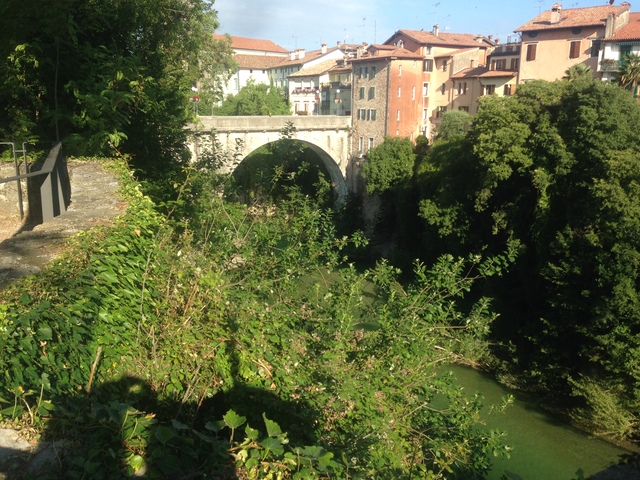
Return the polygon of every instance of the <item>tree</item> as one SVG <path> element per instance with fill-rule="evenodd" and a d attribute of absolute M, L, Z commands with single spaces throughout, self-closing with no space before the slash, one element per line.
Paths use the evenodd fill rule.
<path fill-rule="evenodd" d="M 469 129 L 471 127 L 472 119 L 468 112 L 458 110 L 444 111 L 440 124 L 435 129 L 435 137 L 442 140 L 451 139 L 457 136 L 465 134 Z"/>
<path fill-rule="evenodd" d="M 640 381 L 640 244 L 638 238 L 640 211 L 640 141 L 636 135 L 640 128 L 640 107 L 622 88 L 587 78 L 583 81 L 533 82 L 522 85 L 512 98 L 483 97 L 468 136 L 436 143 L 417 170 L 422 195 L 421 213 L 428 226 L 427 234 L 440 238 L 440 247 L 458 254 L 499 251 L 516 242 L 523 248 L 517 262 L 505 281 L 491 285 L 503 314 L 493 327 L 497 340 L 517 346 L 509 355 L 509 364 L 517 363 L 540 386 L 561 394 L 597 395 L 602 391 L 614 392 L 621 409 L 637 417 L 640 403 L 634 386 Z M 586 398 L 589 405 L 603 405 L 592 398 Z M 585 388 L 595 382 L 600 389 Z"/>
<path fill-rule="evenodd" d="M 289 103 L 286 99 L 283 90 L 272 85 L 258 84 L 252 80 L 246 86 L 242 87 L 237 95 L 231 95 L 226 98 L 222 105 L 214 110 L 214 115 L 225 116 L 235 116 L 248 115 L 252 116 L 263 115 L 287 115 L 291 113 Z"/>
<path fill-rule="evenodd" d="M 382 144 L 368 151 L 367 156 L 367 161 L 363 169 L 363 175 L 366 180 L 366 189 L 369 194 L 373 193 L 380 194 L 396 186 L 404 184 L 412 177 L 415 159 L 412 142 L 408 139 L 398 138 L 386 136 Z"/>
<path fill-rule="evenodd" d="M 215 81 L 231 62 L 231 48 L 224 42 L 215 42 L 212 35 L 217 25 L 216 13 L 208 0 L 122 0 L 115 2 L 68 0 L 54 4 L 40 0 L 9 0 L 1 6 L 0 48 L 4 61 L 0 68 L 0 104 L 0 133 L 4 138 L 61 139 L 72 153 L 92 154 L 108 152 L 115 148 L 132 155 L 133 166 L 149 173 L 156 172 L 185 159 L 184 127 L 192 114 L 188 106 L 192 86 L 200 80 Z"/>
<path fill-rule="evenodd" d="M 566 77 L 564 77 L 570 81 L 574 81 L 585 78 L 592 79 L 592 72 L 591 67 L 584 64 L 575 64 L 565 71 Z"/>
<path fill-rule="evenodd" d="M 631 91 L 635 96 L 637 86 L 640 81 L 640 54 L 634 53 L 630 53 L 623 57 L 620 63 L 620 68 L 618 74 L 618 83 L 624 88 Z"/>

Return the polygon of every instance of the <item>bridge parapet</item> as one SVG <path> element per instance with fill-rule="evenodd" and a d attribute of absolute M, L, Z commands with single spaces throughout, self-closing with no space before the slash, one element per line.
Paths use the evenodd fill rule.
<path fill-rule="evenodd" d="M 320 116 L 199 116 L 199 123 L 191 126 L 193 132 L 206 132 L 215 131 L 218 140 L 223 148 L 239 153 L 240 158 L 234 158 L 232 162 L 221 166 L 220 171 L 224 173 L 233 172 L 241 160 L 257 149 L 269 143 L 275 142 L 281 139 L 281 132 L 290 122 L 295 128 L 294 138 L 311 148 L 320 158 L 328 171 L 339 199 L 345 199 L 347 191 L 346 181 L 350 158 L 351 132 L 351 116 Z M 198 157 L 200 148 L 196 135 L 191 146 L 194 157 Z"/>
<path fill-rule="evenodd" d="M 215 129 L 219 131 L 230 132 L 249 131 L 275 131 L 279 132 L 288 122 L 292 123 L 298 131 L 327 130 L 349 130 L 351 127 L 351 117 L 347 116 L 340 116 L 318 115 L 316 116 L 206 116 L 199 117 L 203 129 L 208 130 Z"/>

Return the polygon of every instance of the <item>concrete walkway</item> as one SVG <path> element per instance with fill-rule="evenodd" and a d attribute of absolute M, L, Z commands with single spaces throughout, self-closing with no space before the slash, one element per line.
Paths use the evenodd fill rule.
<path fill-rule="evenodd" d="M 117 177 L 104 169 L 100 163 L 69 161 L 68 166 L 71 184 L 71 202 L 67 211 L 59 216 L 30 230 L 20 230 L 19 225 L 14 223 L 17 230 L 4 229 L 4 238 L 0 235 L 0 290 L 21 277 L 38 272 L 49 262 L 54 259 L 65 246 L 66 240 L 80 232 L 105 223 L 123 211 L 126 205 L 115 192 L 119 187 Z"/>
<path fill-rule="evenodd" d="M 108 222 L 115 216 L 123 212 L 126 206 L 116 192 L 119 186 L 117 177 L 103 168 L 99 162 L 81 162 L 69 161 L 68 166 L 71 184 L 71 202 L 67 211 L 61 215 L 30 230 L 21 227 L 13 199 L 5 203 L 10 207 L 0 209 L 0 290 L 26 275 L 37 273 L 63 250 L 68 239 L 80 232 Z M 0 480 L 29 477 L 37 478 L 40 471 L 46 470 L 47 462 L 56 461 L 56 445 L 31 443 L 21 438 L 19 432 L 9 429 L 0 429 Z"/>

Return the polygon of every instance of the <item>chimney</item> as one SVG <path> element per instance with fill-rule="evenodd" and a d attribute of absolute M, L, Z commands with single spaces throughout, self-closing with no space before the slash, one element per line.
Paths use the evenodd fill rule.
<path fill-rule="evenodd" d="M 604 37 L 606 38 L 610 38 L 613 36 L 614 30 L 614 15 L 610 13 L 607 17 L 605 25 L 605 33 Z"/>
<path fill-rule="evenodd" d="M 437 37 L 439 34 L 439 25 L 437 24 L 436 23 L 433 27 L 432 34 Z"/>
<path fill-rule="evenodd" d="M 479 34 L 474 37 L 474 40 L 479 43 L 482 43 L 484 39 L 484 36 Z"/>
<path fill-rule="evenodd" d="M 557 3 L 552 6 L 551 11 L 550 22 L 551 24 L 555 24 L 559 23 L 560 19 L 560 13 L 562 8 L 562 4 Z"/>
<path fill-rule="evenodd" d="M 471 69 L 475 68 L 475 61 L 476 60 L 472 59 L 470 61 L 470 67 Z"/>
<path fill-rule="evenodd" d="M 297 51 L 295 50 L 293 50 L 289 52 L 290 57 L 290 61 L 291 61 L 295 60 L 297 56 Z"/>
<path fill-rule="evenodd" d="M 305 56 L 305 50 L 306 49 L 302 48 L 298 50 L 299 54 L 298 57 L 299 59 L 303 59 Z"/>
<path fill-rule="evenodd" d="M 327 52 L 327 44 L 325 43 L 324 42 L 321 46 L 321 52 L 322 54 L 326 54 Z"/>

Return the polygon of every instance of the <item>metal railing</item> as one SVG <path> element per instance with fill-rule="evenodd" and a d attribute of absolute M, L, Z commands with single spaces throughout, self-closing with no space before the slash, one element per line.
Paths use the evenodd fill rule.
<path fill-rule="evenodd" d="M 56 142 L 49 152 L 42 166 L 38 171 L 28 172 L 26 149 L 25 144 L 22 144 L 22 150 L 17 150 L 15 143 L 7 142 L 0 142 L 3 145 L 11 145 L 13 149 L 14 163 L 17 175 L 11 177 L 0 179 L 0 184 L 16 181 L 21 221 L 24 217 L 23 198 L 21 180 L 27 179 L 27 192 L 29 199 L 29 219 L 35 223 L 41 223 L 64 213 L 70 203 L 70 189 L 68 173 L 64 159 L 61 142 Z M 23 153 L 25 173 L 20 173 L 20 165 L 17 159 L 17 153 Z M 44 177 L 35 181 L 36 177 Z"/>

